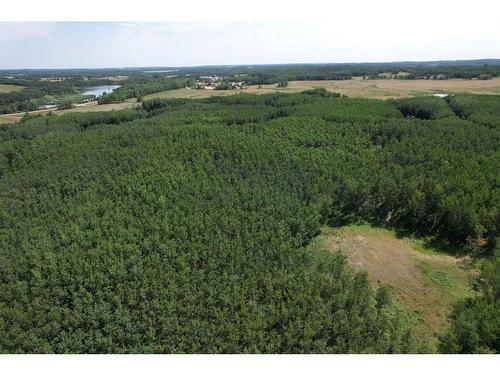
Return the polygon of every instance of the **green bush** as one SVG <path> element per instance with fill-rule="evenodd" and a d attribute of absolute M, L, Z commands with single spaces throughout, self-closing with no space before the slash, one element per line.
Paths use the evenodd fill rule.
<path fill-rule="evenodd" d="M 443 98 L 428 96 L 422 96 L 424 97 L 407 98 L 394 100 L 394 103 L 404 116 L 427 120 L 433 120 L 453 116 L 454 114 Z"/>

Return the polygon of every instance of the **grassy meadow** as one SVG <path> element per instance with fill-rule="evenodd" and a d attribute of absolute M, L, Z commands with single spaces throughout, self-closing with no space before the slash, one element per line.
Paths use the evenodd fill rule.
<path fill-rule="evenodd" d="M 345 227 L 335 228 L 325 227 L 313 246 L 323 246 L 335 253 L 340 251 L 345 254 L 351 267 L 361 271 L 366 271 L 370 280 L 376 284 L 387 284 L 402 307 L 414 315 L 416 331 L 422 340 L 429 342 L 429 351 L 435 351 L 438 337 L 447 327 L 447 317 L 455 303 L 461 298 L 470 296 L 469 280 L 471 273 L 464 259 L 457 258 L 442 248 L 423 245 L 428 241 L 420 238 L 400 236 L 393 230 L 373 227 L 369 225 L 350 225 Z"/>
<path fill-rule="evenodd" d="M 22 86 L 14 85 L 0 84 L 0 93 L 6 93 L 18 91 L 22 90 L 23 88 Z"/>

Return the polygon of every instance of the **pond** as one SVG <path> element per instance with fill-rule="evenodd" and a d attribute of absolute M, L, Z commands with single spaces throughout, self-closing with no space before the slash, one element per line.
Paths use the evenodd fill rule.
<path fill-rule="evenodd" d="M 104 93 L 109 93 L 118 88 L 122 86 L 119 85 L 106 85 L 102 86 L 95 86 L 86 88 L 84 92 L 81 94 L 86 95 L 93 95 L 97 97 L 102 95 Z"/>
<path fill-rule="evenodd" d="M 46 105 L 42 105 L 37 108 L 39 109 L 50 109 L 55 108 L 58 106 L 55 104 L 44 104 Z"/>

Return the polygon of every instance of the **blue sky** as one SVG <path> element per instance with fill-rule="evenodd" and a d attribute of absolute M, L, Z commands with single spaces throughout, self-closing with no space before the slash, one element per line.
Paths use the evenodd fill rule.
<path fill-rule="evenodd" d="M 0 22 L 0 69 L 13 68 L 82 68 L 149 66 L 182 66 L 227 64 L 292 63 L 385 61 L 500 58 L 500 28 L 495 24 L 476 24 L 474 28 L 455 27 L 448 23 L 437 23 L 423 28 L 421 21 L 403 18 L 361 27 L 363 20 L 344 17 L 331 22 L 214 22 L 173 22 L 151 23 L 117 22 L 41 22 L 37 23 L 15 22 Z"/>

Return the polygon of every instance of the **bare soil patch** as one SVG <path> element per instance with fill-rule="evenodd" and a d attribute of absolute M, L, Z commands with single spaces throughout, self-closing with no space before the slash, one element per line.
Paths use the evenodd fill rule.
<path fill-rule="evenodd" d="M 468 279 L 468 273 L 461 260 L 453 256 L 430 251 L 422 252 L 418 250 L 411 240 L 396 238 L 393 232 L 364 226 L 353 226 L 333 230 L 329 229 L 322 236 L 322 240 L 329 250 L 333 252 L 341 251 L 347 256 L 348 262 L 353 268 L 366 271 L 370 280 L 375 283 L 383 283 L 389 286 L 394 296 L 405 308 L 413 313 L 417 319 L 417 334 L 430 337 L 436 340 L 438 334 L 447 324 L 446 318 L 454 303 L 460 298 L 469 294 Z"/>

